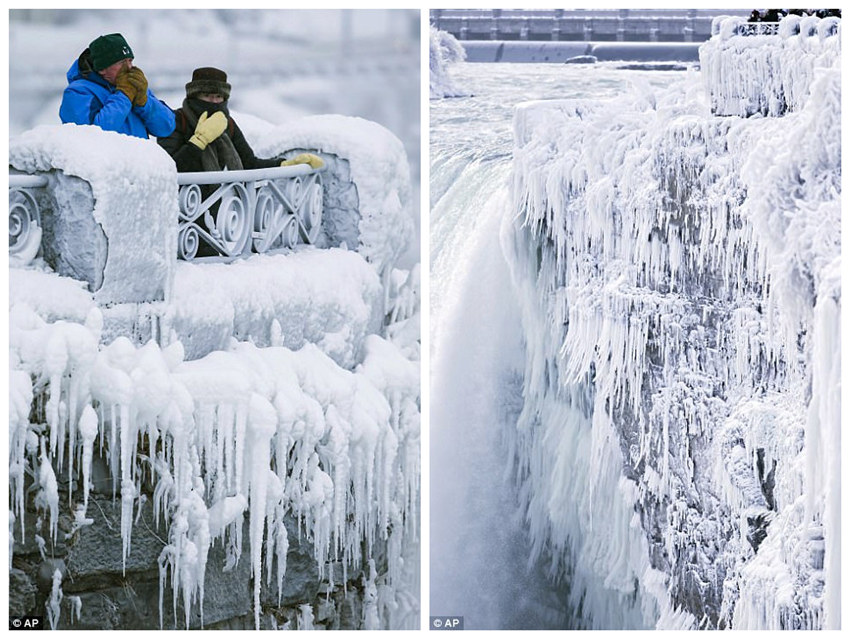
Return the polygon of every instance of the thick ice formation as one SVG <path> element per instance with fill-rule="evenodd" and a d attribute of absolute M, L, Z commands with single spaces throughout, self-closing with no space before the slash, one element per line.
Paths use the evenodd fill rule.
<path fill-rule="evenodd" d="M 418 363 L 402 355 L 394 344 L 374 334 L 366 340 L 361 364 L 353 372 L 342 368 L 310 343 L 296 352 L 282 347 L 260 348 L 245 342 L 195 361 L 185 361 L 180 341 L 162 349 L 152 341 L 138 349 L 125 337 L 99 347 L 98 310 L 93 310 L 86 325 L 64 322 L 47 323 L 22 304 L 14 306 L 11 321 L 10 486 L 14 512 L 22 527 L 24 472 L 36 472 L 40 489 L 36 500 L 48 531 L 55 536 L 59 499 L 53 467 L 73 478 L 82 465 L 82 493 L 69 496 L 85 508 L 93 453 L 107 458 L 122 505 L 121 528 L 125 559 L 132 543 L 133 509 L 141 495 L 142 475 L 154 476 L 153 504 L 156 517 L 170 522 L 168 543 L 160 558 L 160 582 L 171 584 L 175 605 L 180 596 L 187 614 L 203 599 L 206 559 L 212 543 L 224 542 L 236 563 L 241 544 L 227 542 L 241 534 L 243 516 L 248 516 L 256 616 L 259 625 L 259 589 L 273 578 L 279 585 L 284 578 L 287 543 L 283 514 L 293 513 L 313 544 L 320 572 L 329 560 L 338 561 L 349 571 L 361 570 L 362 544 L 370 551 L 376 540 L 384 540 L 390 550 L 385 586 L 392 588 L 400 577 L 403 541 L 417 537 L 419 412 Z M 45 397 L 44 424 L 28 423 L 29 407 L 35 393 Z"/>
<path fill-rule="evenodd" d="M 456 87 L 450 75 L 449 70 L 450 65 L 462 61 L 466 58 L 466 53 L 462 46 L 452 34 L 437 29 L 431 25 L 429 38 L 430 46 L 430 99 L 439 99 L 449 97 L 461 97 L 469 94 Z"/>
<path fill-rule="evenodd" d="M 572 101 L 528 103 L 515 113 L 514 188 L 516 218 L 506 221 L 502 239 L 522 304 L 526 344 L 525 405 L 513 437 L 518 477 L 536 553 L 551 556 L 553 573 L 571 584 L 573 607 L 588 627 L 839 628 L 840 619 L 840 419 L 840 74 L 835 37 L 817 40 L 817 58 L 795 59 L 792 73 L 785 57 L 810 45 L 811 38 L 717 38 L 703 48 L 710 59 L 703 69 L 720 105 L 754 104 L 776 86 L 790 87 L 784 118 L 710 117 L 694 82 L 657 93 L 642 89 L 611 102 Z M 742 103 L 718 70 L 740 79 L 757 68 Z"/>

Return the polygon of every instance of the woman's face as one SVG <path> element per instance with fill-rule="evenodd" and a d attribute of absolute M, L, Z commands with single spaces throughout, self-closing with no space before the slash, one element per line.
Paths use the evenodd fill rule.
<path fill-rule="evenodd" d="M 197 95 L 198 99 L 206 102 L 218 104 L 224 102 L 224 97 L 217 93 L 201 93 Z"/>

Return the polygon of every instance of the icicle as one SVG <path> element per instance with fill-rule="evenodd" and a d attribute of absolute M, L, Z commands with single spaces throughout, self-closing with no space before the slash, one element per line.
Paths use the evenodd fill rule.
<path fill-rule="evenodd" d="M 39 462 L 39 485 L 40 489 L 36 499 L 36 505 L 39 510 L 46 509 L 49 511 L 49 524 L 52 542 L 56 543 L 56 538 L 58 522 L 58 511 L 59 501 L 57 480 L 47 453 L 45 438 L 40 438 L 41 451 Z"/>
<path fill-rule="evenodd" d="M 56 569 L 52 576 L 52 582 L 51 593 L 46 603 L 46 610 L 51 629 L 56 630 L 59 623 L 61 610 L 61 604 L 63 597 L 63 592 L 61 587 L 61 583 L 63 578 L 60 570 Z"/>
<path fill-rule="evenodd" d="M 82 599 L 78 596 L 68 596 L 67 598 L 70 604 L 70 624 L 74 625 L 75 621 L 79 621 L 81 617 L 82 607 Z"/>
<path fill-rule="evenodd" d="M 312 607 L 310 604 L 301 604 L 299 607 L 299 611 L 297 617 L 297 630 L 313 630 L 315 629 L 313 624 L 314 618 Z"/>
<path fill-rule="evenodd" d="M 362 629 L 367 630 L 379 630 L 381 629 L 377 606 L 377 589 L 375 584 L 376 572 L 373 559 L 370 559 L 368 566 L 368 577 L 364 574 L 363 616 Z"/>
<path fill-rule="evenodd" d="M 251 398 L 248 426 L 249 445 L 246 449 L 246 462 L 250 470 L 250 509 L 249 522 L 251 553 L 251 561 L 254 589 L 254 613 L 256 630 L 260 629 L 260 592 L 262 572 L 261 557 L 266 508 L 269 472 L 268 461 L 271 457 L 270 441 L 276 430 L 277 416 L 274 408 L 269 401 L 257 394 L 253 394 Z"/>

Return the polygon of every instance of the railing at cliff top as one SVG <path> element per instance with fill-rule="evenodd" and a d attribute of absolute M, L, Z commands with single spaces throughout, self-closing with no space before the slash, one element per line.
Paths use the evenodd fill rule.
<path fill-rule="evenodd" d="M 747 36 L 766 35 L 777 35 L 779 32 L 779 22 L 758 22 L 750 23 L 748 22 L 741 25 L 739 35 Z"/>
<path fill-rule="evenodd" d="M 186 260 L 194 260 L 203 243 L 217 255 L 233 257 L 252 251 L 260 253 L 277 248 L 291 248 L 300 242 L 314 244 L 321 230 L 323 191 L 320 169 L 314 169 L 306 165 L 249 170 L 184 173 L 178 174 L 179 198 L 178 258 Z M 200 187 L 218 185 L 211 191 Z"/>
<path fill-rule="evenodd" d="M 9 174 L 9 248 L 10 260 L 22 264 L 28 263 L 36 256 L 41 240 L 41 225 L 39 205 L 35 195 L 35 190 L 45 188 L 49 182 L 45 176 Z"/>

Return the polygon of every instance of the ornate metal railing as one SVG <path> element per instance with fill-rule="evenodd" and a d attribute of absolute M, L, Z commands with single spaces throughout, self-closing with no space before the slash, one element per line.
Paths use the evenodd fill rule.
<path fill-rule="evenodd" d="M 323 190 L 320 169 L 313 169 L 306 165 L 262 169 L 231 171 L 184 173 L 178 174 L 180 216 L 178 234 L 178 258 L 186 260 L 194 260 L 203 244 L 212 254 L 233 257 L 252 251 L 259 253 L 282 247 L 292 248 L 300 241 L 311 244 L 315 242 L 321 230 Z"/>
<path fill-rule="evenodd" d="M 740 35 L 746 36 L 765 35 L 776 35 L 779 31 L 779 22 L 747 22 L 740 25 Z"/>
<path fill-rule="evenodd" d="M 10 261 L 19 264 L 27 264 L 36 256 L 40 246 L 42 233 L 39 206 L 33 190 L 47 187 L 48 181 L 45 176 L 9 174 L 9 249 Z"/>

